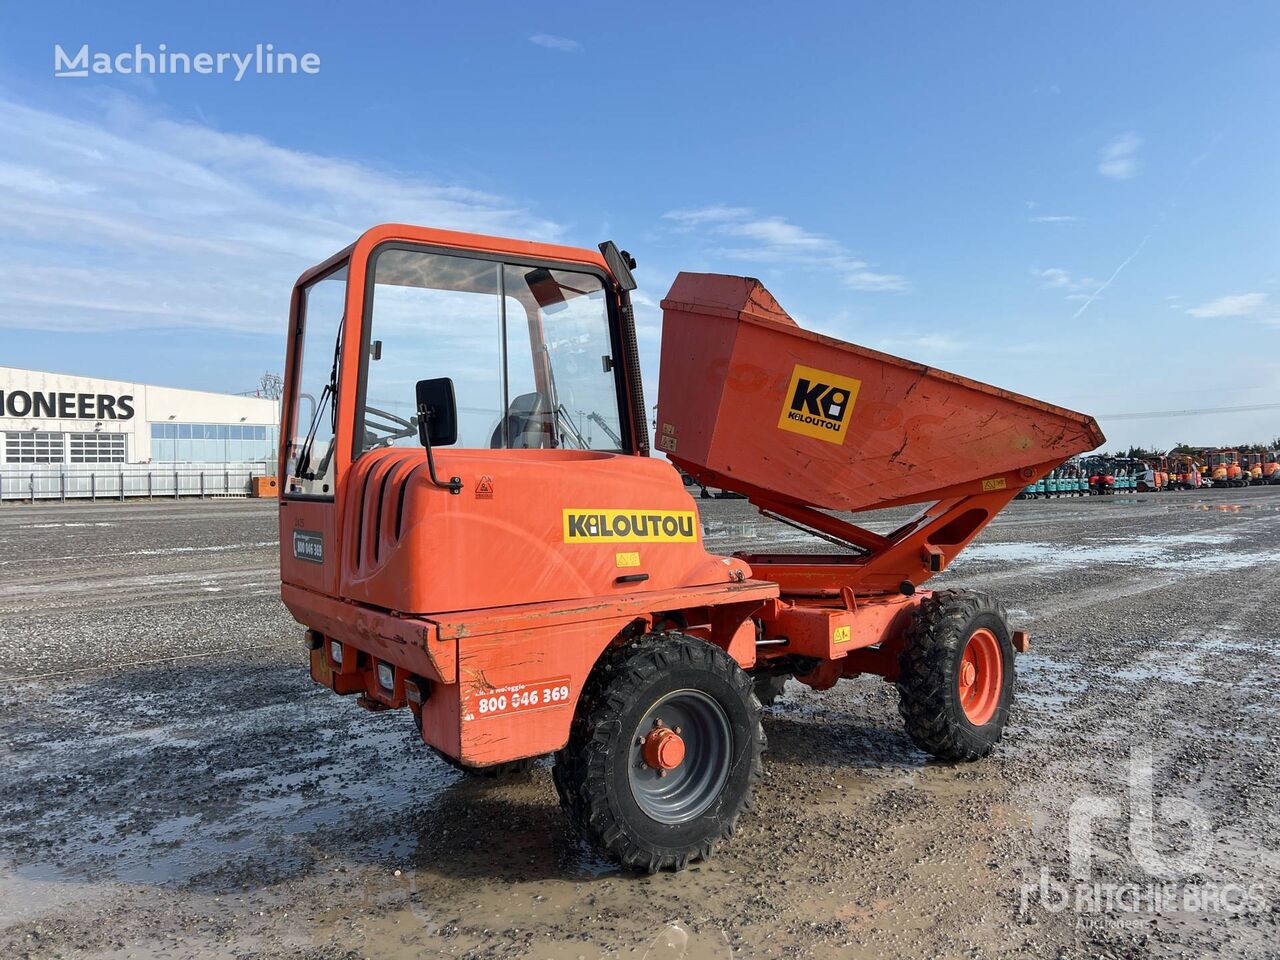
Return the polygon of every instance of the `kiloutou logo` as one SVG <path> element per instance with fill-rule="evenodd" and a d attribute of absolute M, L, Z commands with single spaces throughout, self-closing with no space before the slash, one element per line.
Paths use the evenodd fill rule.
<path fill-rule="evenodd" d="M 688 511 L 564 509 L 563 514 L 564 543 L 637 542 L 696 542 L 697 528 L 694 512 Z"/>
<path fill-rule="evenodd" d="M 839 444 L 843 443 L 851 412 L 861 385 L 860 380 L 798 364 L 794 369 L 778 424 L 778 428 Z"/>

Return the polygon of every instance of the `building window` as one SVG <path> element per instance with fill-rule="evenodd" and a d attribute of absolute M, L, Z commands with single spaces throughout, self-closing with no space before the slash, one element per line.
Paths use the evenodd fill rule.
<path fill-rule="evenodd" d="M 151 423 L 152 463 L 194 462 L 237 462 L 274 460 L 276 456 L 277 428 L 273 426 L 236 424 L 174 423 Z"/>
<path fill-rule="evenodd" d="M 124 433 L 94 433 L 68 433 L 70 449 L 69 463 L 126 463 L 126 441 Z"/>
<path fill-rule="evenodd" d="M 27 431 L 25 432 L 10 432 L 5 435 L 5 462 L 10 463 L 63 463 L 65 458 L 63 434 L 58 432 Z"/>

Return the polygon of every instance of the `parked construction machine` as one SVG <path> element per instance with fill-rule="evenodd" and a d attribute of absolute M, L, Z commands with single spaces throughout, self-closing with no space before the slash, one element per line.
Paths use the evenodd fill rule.
<path fill-rule="evenodd" d="M 1173 454 L 1169 459 L 1170 465 L 1170 483 L 1171 489 L 1181 490 L 1198 489 L 1202 486 L 1202 469 L 1203 465 L 1199 459 L 1188 453 L 1181 452 Z"/>
<path fill-rule="evenodd" d="M 1269 450 L 1264 455 L 1263 460 L 1262 471 L 1263 481 L 1268 484 L 1280 484 L 1280 452 L 1273 450 Z"/>
<path fill-rule="evenodd" d="M 1210 477 L 1213 487 L 1242 487 L 1248 485 L 1248 481 L 1243 472 L 1239 462 L 1239 452 L 1233 449 L 1219 449 L 1206 451 L 1205 460 L 1210 472 Z"/>
<path fill-rule="evenodd" d="M 1116 493 L 1119 488 L 1118 483 L 1121 473 L 1115 459 L 1102 455 L 1095 455 L 1085 459 L 1083 468 L 1088 477 L 1089 489 L 1091 495 L 1110 495 Z"/>
<path fill-rule="evenodd" d="M 756 279 L 682 272 L 665 298 L 656 443 L 667 459 L 651 457 L 631 301 L 633 260 L 610 242 L 592 250 L 387 224 L 302 275 L 294 290 L 288 340 L 280 510 L 282 597 L 305 633 L 313 679 L 373 710 L 408 709 L 426 745 L 466 771 L 502 771 L 554 752 L 553 781 L 572 824 L 601 852 L 632 869 L 683 868 L 729 836 L 760 774 L 764 738 L 759 697 L 789 675 L 817 690 L 866 672 L 896 683 L 907 734 L 921 750 L 950 762 L 982 758 L 1001 737 L 1011 708 L 1016 652 L 1028 646 L 997 600 L 977 591 L 924 589 L 1022 488 L 1104 439 L 1092 418 L 939 370 L 802 330 Z M 712 554 L 705 549 L 697 508 L 676 468 L 703 485 L 739 493 L 762 512 L 836 545 L 827 553 Z M 924 508 L 885 534 L 856 524 L 849 514 L 916 504 Z"/>
<path fill-rule="evenodd" d="M 1245 485 L 1264 485 L 1267 481 L 1264 475 L 1263 458 L 1263 452 L 1241 452 L 1240 456 L 1241 478 Z"/>
<path fill-rule="evenodd" d="M 1158 492 L 1171 489 L 1171 477 L 1168 456 L 1158 454 L 1140 458 L 1133 462 L 1134 468 L 1132 472 L 1136 480 L 1136 490 L 1140 492 Z"/>

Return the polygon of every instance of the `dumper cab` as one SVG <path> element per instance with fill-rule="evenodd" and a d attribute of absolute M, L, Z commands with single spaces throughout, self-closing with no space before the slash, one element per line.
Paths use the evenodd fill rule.
<path fill-rule="evenodd" d="M 476 250 L 476 240 L 413 228 L 379 228 L 301 280 L 296 295 L 285 421 L 282 568 L 286 583 L 381 609 L 420 614 L 576 599 L 621 590 L 620 575 L 642 575 L 650 589 L 727 579 L 727 566 L 704 553 L 690 498 L 663 463 L 646 459 L 647 440 L 632 329 L 622 291 L 601 253 L 495 240 Z M 419 431 L 418 385 L 432 382 L 440 389 L 452 435 L 429 456 Z M 627 525 L 622 542 L 649 542 L 645 566 L 622 567 L 609 542 Z M 598 495 L 602 489 L 611 491 L 606 511 Z"/>
<path fill-rule="evenodd" d="M 896 682 L 911 740 L 940 759 L 984 757 L 1003 734 L 1012 699 L 1014 653 L 1028 644 L 995 600 L 977 592 L 923 590 L 1018 492 L 1103 439 L 1090 418 L 961 377 L 802 330 L 756 279 L 681 273 L 664 300 L 657 457 L 651 455 L 630 294 L 634 261 L 609 242 L 590 250 L 393 224 L 375 228 L 297 280 L 290 309 L 280 470 L 281 598 L 304 628 L 311 677 L 372 711 L 409 711 L 427 748 L 468 773 L 508 771 L 555 753 L 554 782 L 571 821 L 604 853 L 635 869 L 681 868 L 729 835 L 758 775 L 763 739 L 759 707 L 791 676 L 818 690 L 865 672 Z M 708 552 L 690 483 L 748 499 L 761 512 L 836 546 L 823 553 Z M 886 534 L 855 523 L 860 511 L 920 503 L 919 513 Z"/>

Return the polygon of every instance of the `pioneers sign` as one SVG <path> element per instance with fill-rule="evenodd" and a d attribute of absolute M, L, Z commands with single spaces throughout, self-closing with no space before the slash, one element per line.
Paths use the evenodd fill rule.
<path fill-rule="evenodd" d="M 16 418 L 36 418 L 70 420 L 131 420 L 134 416 L 133 395 L 119 395 L 95 393 L 47 392 L 0 389 L 0 415 Z"/>

